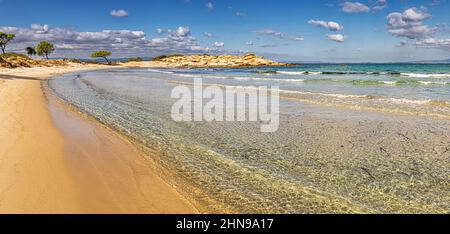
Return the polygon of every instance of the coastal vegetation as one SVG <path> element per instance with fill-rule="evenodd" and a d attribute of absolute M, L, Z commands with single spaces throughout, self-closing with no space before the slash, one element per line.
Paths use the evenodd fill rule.
<path fill-rule="evenodd" d="M 53 44 L 52 44 L 47 41 L 41 41 L 36 48 L 36 51 L 38 55 L 43 56 L 48 60 L 49 58 L 48 56 L 52 53 L 53 53 L 55 49 Z"/>
<path fill-rule="evenodd" d="M 111 52 L 102 50 L 101 51 L 97 51 L 91 54 L 91 57 L 94 58 L 101 58 L 105 59 L 108 64 L 111 65 L 111 63 L 109 59 L 106 57 L 111 56 Z"/>
<path fill-rule="evenodd" d="M 3 54 L 7 53 L 6 52 L 6 47 L 10 41 L 12 41 L 15 37 L 15 35 L 13 34 L 9 34 L 2 32 L 0 32 L 0 47 L 2 51 Z"/>
<path fill-rule="evenodd" d="M 195 67 L 218 68 L 260 67 L 273 66 L 280 66 L 278 67 L 290 66 L 290 64 L 281 63 L 266 59 L 262 57 L 252 54 L 248 54 L 240 56 L 223 55 L 217 56 L 201 54 L 199 55 L 183 55 L 178 54 L 174 55 L 162 55 L 150 61 L 146 61 L 140 57 L 131 58 L 122 63 L 132 66 L 152 66 L 175 67 Z M 26 48 L 25 51 L 28 56 L 24 54 L 11 53 L 1 54 L 0 59 L 0 67 L 15 68 L 22 67 L 45 66 L 52 66 L 54 61 L 56 65 L 67 63 L 88 64 L 101 64 L 97 61 L 93 61 L 76 59 L 49 60 L 48 56 L 54 51 L 54 46 L 48 42 L 41 42 L 36 48 L 30 47 Z M 110 65 L 118 64 L 119 62 L 113 62 L 107 57 L 111 56 L 111 52 L 107 51 L 96 51 L 91 54 L 91 58 L 103 58 Z M 35 54 L 46 57 L 46 61 L 32 59 Z"/>
<path fill-rule="evenodd" d="M 36 47 L 32 47 L 30 46 L 25 48 L 26 53 L 31 59 L 35 54 L 45 57 L 48 61 L 49 57 L 48 56 L 55 51 L 55 49 L 54 45 L 47 41 L 41 41 Z M 0 32 L 0 48 L 2 52 L 3 55 L 1 60 L 0 61 L 1 63 L 7 62 L 3 59 L 7 58 L 16 57 L 21 57 L 21 55 L 16 53 L 6 53 L 6 49 L 7 45 L 17 36 L 14 34 L 10 34 L 2 32 Z"/>
<path fill-rule="evenodd" d="M 28 47 L 24 50 L 26 50 L 27 55 L 31 58 L 35 55 L 37 54 L 36 49 L 33 47 Z"/>
<path fill-rule="evenodd" d="M 185 55 L 179 54 L 174 54 L 170 55 L 160 55 L 152 59 L 152 61 L 163 61 L 165 59 L 176 57 L 182 57 Z"/>
<path fill-rule="evenodd" d="M 18 57 L 22 58 L 29 59 L 28 57 L 22 54 L 16 53 L 3 53 L 5 54 L 0 54 L 0 58 L 6 59 L 11 58 Z"/>
<path fill-rule="evenodd" d="M 193 55 L 172 54 L 168 55 L 161 55 L 154 58 L 149 62 L 169 67 L 247 67 L 270 66 L 289 66 L 289 64 L 275 62 L 253 54 L 246 54 L 241 56 L 223 55 L 217 55 L 219 56 L 205 54 Z M 24 49 L 26 54 L 6 53 L 6 46 L 15 38 L 15 34 L 8 34 L 0 31 L 0 45 L 3 55 L 0 59 L 0 66 L 3 67 L 13 68 L 20 67 L 30 67 L 34 65 L 45 64 L 42 62 L 37 62 L 33 60 L 33 56 L 38 55 L 43 57 L 47 60 L 49 60 L 49 56 L 55 51 L 55 46 L 51 43 L 47 41 L 42 41 L 35 47 L 29 46 Z M 109 57 L 113 54 L 109 51 L 105 50 L 100 50 L 92 53 L 89 57 L 96 58 L 102 58 L 106 61 L 108 65 L 113 65 Z M 139 66 L 144 64 L 135 64 L 138 63 L 144 63 L 144 59 L 141 57 L 134 57 L 125 61 L 133 64 Z M 89 62 L 83 62 L 80 61 L 76 63 L 84 64 Z M 67 60 L 62 62 L 68 62 Z"/>
<path fill-rule="evenodd" d="M 13 53 L 6 53 L 4 54 L 0 54 L 0 67 L 9 68 L 33 67 L 35 67 L 39 66 L 42 67 L 63 66 L 67 65 L 67 64 L 72 61 L 62 60 L 39 60 L 33 59 L 23 54 Z"/>
<path fill-rule="evenodd" d="M 193 55 L 171 54 L 169 55 L 161 55 L 154 58 L 149 62 L 159 65 L 170 67 L 230 67 L 248 67 L 271 66 L 289 66 L 289 64 L 275 62 L 253 54 L 246 54 L 241 56 L 225 55 L 213 55 L 203 54 Z M 35 65 L 42 65 L 46 66 L 50 64 L 32 60 L 34 55 L 38 55 L 43 57 L 44 59 L 49 60 L 49 56 L 55 51 L 55 46 L 51 43 L 47 41 L 42 41 L 35 47 L 29 46 L 25 48 L 25 54 L 6 53 L 6 46 L 15 38 L 15 34 L 8 34 L 0 31 L 0 45 L 3 57 L 0 57 L 0 66 L 3 67 L 13 68 L 20 67 L 31 67 Z M 110 51 L 104 50 L 100 50 L 92 53 L 89 57 L 96 58 L 103 58 L 109 66 L 113 64 L 109 58 L 112 54 Z M 143 57 L 135 57 L 133 58 L 129 58 L 126 62 L 139 66 L 143 65 L 144 61 Z M 83 64 L 88 62 L 83 62 L 79 61 Z M 61 62 L 69 62 L 67 60 Z"/>

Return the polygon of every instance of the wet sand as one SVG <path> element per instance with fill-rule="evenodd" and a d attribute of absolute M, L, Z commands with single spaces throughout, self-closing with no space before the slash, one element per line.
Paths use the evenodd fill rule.
<path fill-rule="evenodd" d="M 168 213 L 197 213 L 195 209 L 170 186 L 162 181 L 158 176 L 151 171 L 151 166 L 129 142 L 108 130 L 69 111 L 50 97 L 47 104 L 42 88 L 42 83 L 49 77 L 67 72 L 105 68 L 105 66 L 73 66 L 61 68 L 31 68 L 10 70 L 6 69 L 0 70 L 0 124 L 0 213 Z"/>
<path fill-rule="evenodd" d="M 202 191 L 202 199 L 207 199 L 204 194 L 211 193 L 224 202 L 228 201 L 241 207 L 234 212 L 253 213 L 331 213 L 448 213 L 448 159 L 449 121 L 383 114 L 362 114 L 358 111 L 333 111 L 302 104 L 300 113 L 295 112 L 296 106 L 289 106 L 283 112 L 295 111 L 293 116 L 281 115 L 282 128 L 277 134 L 268 136 L 255 134 L 253 125 L 203 124 L 180 129 L 182 138 L 172 137 L 168 142 L 178 152 L 187 153 L 185 158 L 177 158 L 174 170 L 177 176 L 186 173 L 193 187 Z M 0 76 L 0 100 L 8 100 L 0 102 L 0 190 L 0 213 L 197 213 L 187 200 L 180 196 L 180 192 L 191 200 L 195 196 L 183 191 L 182 182 L 176 190 L 161 179 L 158 166 L 153 164 L 152 158 L 158 159 L 159 153 L 145 157 L 127 139 L 97 123 L 74 112 L 47 93 L 47 102 L 42 91 L 42 80 L 62 73 L 88 69 L 102 69 L 103 67 L 46 68 L 7 70 L 7 74 L 20 74 L 22 77 Z M 155 86 L 152 110 L 163 117 L 168 114 L 165 108 L 167 100 L 160 99 L 161 86 Z M 212 167 L 209 176 L 194 173 L 186 162 L 194 162 L 194 166 Z M 212 150 L 188 145 L 189 139 L 207 146 L 212 144 Z M 239 191 L 252 189 L 257 192 L 249 193 L 253 198 L 240 197 Z M 250 171 L 239 167 L 241 163 L 255 165 Z M 220 153 L 225 151 L 232 159 L 224 159 Z M 220 174 L 221 170 L 235 170 L 230 174 Z M 202 188 L 206 184 L 211 185 L 209 191 Z M 213 133 L 220 133 L 222 138 L 217 138 Z M 170 178 L 163 175 L 164 180 L 171 182 Z M 265 170 L 256 170 L 257 165 Z M 241 181 L 242 190 L 237 187 Z"/>

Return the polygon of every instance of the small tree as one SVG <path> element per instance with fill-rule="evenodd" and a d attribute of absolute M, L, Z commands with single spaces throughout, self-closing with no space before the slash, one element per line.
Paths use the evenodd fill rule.
<path fill-rule="evenodd" d="M 48 56 L 55 50 L 54 45 L 50 43 L 47 41 L 41 41 L 36 48 L 36 51 L 38 55 L 43 56 L 48 60 L 49 58 Z"/>
<path fill-rule="evenodd" d="M 7 44 L 12 40 L 16 37 L 15 36 L 14 34 L 7 34 L 3 32 L 0 32 L 0 47 L 4 55 L 5 53 Z"/>
<path fill-rule="evenodd" d="M 38 54 L 37 53 L 35 48 L 33 47 L 28 47 L 24 50 L 26 50 L 26 52 L 30 58 L 34 55 Z"/>
<path fill-rule="evenodd" d="M 108 58 L 106 57 L 111 56 L 111 52 L 107 51 L 97 51 L 91 54 L 92 59 L 93 58 L 104 58 L 108 64 L 112 64 L 111 63 L 108 59 Z"/>

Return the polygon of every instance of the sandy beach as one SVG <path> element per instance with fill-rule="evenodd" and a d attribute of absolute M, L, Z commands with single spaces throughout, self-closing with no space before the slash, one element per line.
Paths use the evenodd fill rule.
<path fill-rule="evenodd" d="M 291 221 L 269 216 L 331 214 L 450 214 L 450 13 L 450 1 L 440 0 L 395 1 L 389 0 L 345 1 L 180 1 L 42 1 L 0 0 L 0 181 L 0 214 L 78 214 L 92 216 L 131 214 L 150 216 L 144 225 L 149 229 L 160 228 L 180 231 L 275 230 L 279 228 L 299 228 L 301 217 Z M 101 226 L 121 226 L 118 220 Z M 241 215 L 259 216 L 248 219 Z"/>
<path fill-rule="evenodd" d="M 7 68 L 0 68 L 0 118 L 1 125 L 0 132 L 0 213 L 93 213 L 198 213 L 197 209 L 179 194 L 172 186 L 167 184 L 152 170 L 150 162 L 128 140 L 116 133 L 103 127 L 95 121 L 89 120 L 77 113 L 61 102 L 43 87 L 46 79 L 71 72 L 107 69 L 114 68 L 107 65 L 70 63 L 63 66 L 36 66 L 11 69 Z M 133 62 L 116 65 L 115 68 L 127 68 L 176 67 L 183 66 L 183 61 L 150 61 L 146 62 Z M 250 56 L 249 58 L 261 63 L 270 61 Z M 220 59 L 214 62 L 226 63 Z"/>
<path fill-rule="evenodd" d="M 445 77 L 438 80 L 410 77 L 406 79 L 398 74 L 372 74 L 372 72 L 350 74 L 295 70 L 306 67 L 285 67 L 275 72 L 266 68 L 222 70 L 185 69 L 176 62 L 167 64 L 159 62 L 133 62 L 114 66 L 70 63 L 66 66 L 0 69 L 0 160 L 0 213 L 88 214 L 147 213 L 151 214 L 238 213 L 447 213 L 448 196 L 449 116 L 448 102 L 440 100 L 417 100 L 411 93 L 411 87 L 428 96 L 447 89 Z M 168 97 L 176 84 L 190 85 L 195 77 L 204 78 L 205 84 L 221 86 L 228 85 L 278 84 L 281 91 L 280 129 L 275 133 L 267 135 L 259 131 L 258 122 L 174 123 L 168 110 L 175 100 Z M 339 93 L 328 93 L 331 87 L 339 87 Z M 365 95 L 354 95 L 355 90 Z"/>
<path fill-rule="evenodd" d="M 196 209 L 170 186 L 162 181 L 150 168 L 149 164 L 127 140 L 93 122 L 73 112 L 50 96 L 45 96 L 42 86 L 43 81 L 55 75 L 71 72 L 108 68 L 100 65 L 72 65 L 64 67 L 58 67 L 7 69 L 0 69 L 0 123 L 0 213 L 143 213 L 197 213 Z"/>

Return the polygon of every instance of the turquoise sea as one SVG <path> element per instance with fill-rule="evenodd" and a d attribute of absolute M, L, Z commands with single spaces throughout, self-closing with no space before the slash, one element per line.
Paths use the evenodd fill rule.
<path fill-rule="evenodd" d="M 158 157 L 148 153 L 149 160 L 156 161 L 162 178 L 179 190 L 204 212 L 273 213 L 350 213 L 354 212 L 393 213 L 449 213 L 450 143 L 450 65 L 444 64 L 306 64 L 293 67 L 276 67 L 225 69 L 168 69 L 146 68 L 114 69 L 69 74 L 49 80 L 48 86 L 59 98 L 115 130 L 129 137 L 144 151 L 159 152 Z M 280 130 L 274 133 L 260 133 L 259 123 L 249 122 L 174 122 L 170 115 L 171 107 L 176 100 L 170 98 L 171 91 L 178 85 L 192 86 L 194 78 L 203 78 L 204 85 L 233 86 L 276 86 L 281 95 L 280 112 Z"/>

